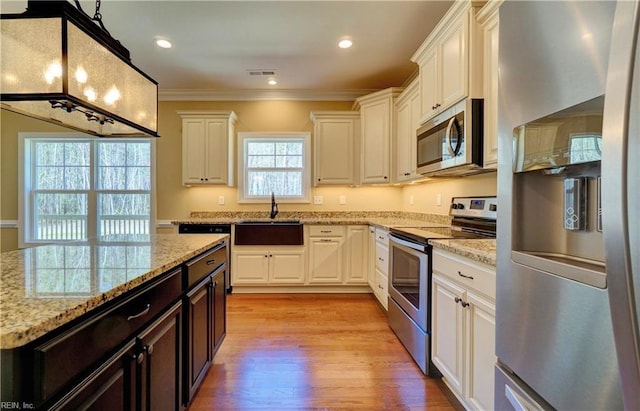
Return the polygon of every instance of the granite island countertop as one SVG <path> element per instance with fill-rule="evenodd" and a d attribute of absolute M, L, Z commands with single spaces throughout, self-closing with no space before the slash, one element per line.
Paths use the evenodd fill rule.
<path fill-rule="evenodd" d="M 9 349 L 22 346 L 160 275 L 222 242 L 227 238 L 228 234 L 206 234 L 186 236 L 175 234 L 160 234 L 149 236 L 137 237 L 135 241 L 124 241 L 119 237 L 104 237 L 97 240 L 49 245 L 1 253 L 0 258 L 0 349 Z"/>
<path fill-rule="evenodd" d="M 475 261 L 496 267 L 496 239 L 442 239 L 440 240 L 429 240 L 429 243 L 435 248 L 451 252 Z"/>

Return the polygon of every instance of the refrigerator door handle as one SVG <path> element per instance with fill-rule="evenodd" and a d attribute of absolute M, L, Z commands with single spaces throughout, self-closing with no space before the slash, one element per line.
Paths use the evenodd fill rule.
<path fill-rule="evenodd" d="M 509 386 L 505 384 L 505 396 L 509 402 L 513 407 L 515 411 L 531 411 L 535 409 L 527 405 L 527 401 L 519 395 Z"/>
<path fill-rule="evenodd" d="M 640 396 L 637 389 L 640 385 L 640 330 L 636 310 L 635 295 L 630 243 L 628 189 L 637 190 L 637 181 L 628 171 L 630 157 L 635 154 L 629 151 L 630 116 L 639 115 L 631 112 L 632 99 L 638 97 L 632 95 L 633 87 L 640 87 L 638 84 L 634 85 L 634 65 L 640 64 L 636 59 L 640 21 L 640 3 L 636 1 L 618 1 L 613 28 L 607 80 L 603 124 L 602 195 L 603 207 L 602 214 L 606 255 L 607 283 L 616 348 L 622 385 L 624 409 L 640 410 Z"/>

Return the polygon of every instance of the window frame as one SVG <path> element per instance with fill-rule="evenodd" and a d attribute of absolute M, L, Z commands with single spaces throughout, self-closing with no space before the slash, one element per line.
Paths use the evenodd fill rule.
<path fill-rule="evenodd" d="M 18 132 L 18 139 L 18 228 L 18 242 L 19 248 L 23 248 L 49 244 L 57 244 L 70 241 L 87 242 L 96 239 L 98 232 L 98 194 L 106 192 L 115 194 L 118 190 L 106 190 L 97 188 L 96 174 L 98 169 L 97 144 L 102 138 L 78 132 Z M 90 154 L 91 158 L 89 166 L 90 170 L 91 187 L 87 190 L 79 190 L 88 193 L 87 232 L 87 238 L 83 240 L 34 240 L 34 223 L 33 219 L 35 202 L 33 187 L 34 180 L 32 174 L 35 169 L 34 163 L 32 141 L 36 140 L 47 140 L 64 142 L 81 141 L 91 141 Z M 154 234 L 156 227 L 156 143 L 154 139 L 142 138 L 127 138 L 124 142 L 130 142 L 134 140 L 148 141 L 150 145 L 150 198 L 149 235 Z M 128 190 L 125 192 L 134 194 L 140 191 Z M 76 190 L 68 193 L 80 192 Z"/>
<path fill-rule="evenodd" d="M 247 179 L 248 168 L 246 166 L 247 157 L 245 148 L 248 141 L 264 139 L 265 140 L 282 140 L 293 139 L 302 140 L 303 143 L 302 174 L 301 182 L 302 196 L 284 196 L 276 195 L 277 202 L 282 203 L 311 203 L 311 132 L 238 132 L 238 151 L 237 190 L 238 204 L 265 203 L 269 203 L 271 200 L 270 194 L 258 197 L 254 196 L 247 196 L 245 193 L 245 182 Z"/>

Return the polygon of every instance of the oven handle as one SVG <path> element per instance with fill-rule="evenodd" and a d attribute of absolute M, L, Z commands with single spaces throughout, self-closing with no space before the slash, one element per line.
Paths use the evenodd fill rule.
<path fill-rule="evenodd" d="M 408 241 L 397 237 L 393 235 L 393 233 L 389 234 L 389 240 L 401 246 L 403 246 L 424 253 L 426 252 L 426 246 Z"/>

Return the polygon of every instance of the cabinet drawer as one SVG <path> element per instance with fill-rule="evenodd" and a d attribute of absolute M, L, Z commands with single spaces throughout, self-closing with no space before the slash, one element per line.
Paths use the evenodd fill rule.
<path fill-rule="evenodd" d="M 345 226 L 325 225 L 310 225 L 309 228 L 309 235 L 313 237 L 337 237 L 345 235 Z"/>
<path fill-rule="evenodd" d="M 388 231 L 385 230 L 380 228 L 376 228 L 375 231 L 376 237 L 376 241 L 381 244 L 388 246 L 389 242 L 388 235 Z"/>
<path fill-rule="evenodd" d="M 222 243 L 211 250 L 186 263 L 187 271 L 186 277 L 187 281 L 186 286 L 187 289 L 196 284 L 200 279 L 216 270 L 219 267 L 227 261 L 227 252 L 226 243 Z"/>
<path fill-rule="evenodd" d="M 468 288 L 476 290 L 484 294 L 492 299 L 495 299 L 496 287 L 496 274 L 494 268 L 480 263 L 476 263 L 468 259 L 449 252 L 434 249 L 433 258 L 433 271 L 446 276 L 452 279 Z"/>
<path fill-rule="evenodd" d="M 389 250 L 386 245 L 380 243 L 376 243 L 376 268 L 380 271 L 385 275 L 388 275 L 388 266 Z"/>
<path fill-rule="evenodd" d="M 40 401 L 45 400 L 83 373 L 87 369 L 119 346 L 150 320 L 159 314 L 180 297 L 182 282 L 181 269 L 177 268 L 158 281 L 114 306 L 80 324 L 52 340 L 35 348 L 35 389 Z"/>

